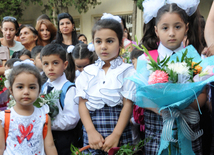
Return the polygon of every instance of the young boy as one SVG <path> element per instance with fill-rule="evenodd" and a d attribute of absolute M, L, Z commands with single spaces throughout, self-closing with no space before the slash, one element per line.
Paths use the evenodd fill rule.
<path fill-rule="evenodd" d="M 66 155 L 71 154 L 70 147 L 71 143 L 73 144 L 78 138 L 76 132 L 74 128 L 75 128 L 80 118 L 78 110 L 78 106 L 73 100 L 73 99 L 76 94 L 76 89 L 73 83 L 72 83 L 68 81 L 64 72 L 68 65 L 68 61 L 66 59 L 66 52 L 64 48 L 62 48 L 62 46 L 58 44 L 47 44 L 42 50 L 40 54 L 40 57 L 42 62 L 43 70 L 48 78 L 47 82 L 44 84 L 41 92 L 45 94 L 49 93 L 49 90 L 52 89 L 51 91 L 58 91 L 62 90 L 60 97 L 64 96 L 64 100 L 60 99 L 60 100 L 57 105 L 59 109 L 59 113 L 52 122 L 52 129 L 53 137 L 55 141 L 55 145 L 59 154 L 62 155 Z M 66 87 L 66 91 L 63 96 L 63 93 L 67 82 L 68 83 L 72 84 L 67 88 Z M 62 101 L 64 101 L 64 106 L 62 102 Z"/>
<path fill-rule="evenodd" d="M 130 55 L 130 59 L 131 59 L 133 66 L 134 64 L 135 70 L 137 66 L 137 61 L 138 57 L 144 53 L 143 51 L 139 50 L 136 48 L 134 49 L 133 50 Z"/>
<path fill-rule="evenodd" d="M 48 79 L 44 72 L 43 73 L 42 63 L 40 57 L 41 50 L 43 49 L 43 46 L 36 46 L 32 49 L 31 54 L 32 60 L 34 61 L 34 65 L 37 67 L 40 72 L 40 74 L 42 78 L 42 84 L 44 84 L 47 80 Z"/>

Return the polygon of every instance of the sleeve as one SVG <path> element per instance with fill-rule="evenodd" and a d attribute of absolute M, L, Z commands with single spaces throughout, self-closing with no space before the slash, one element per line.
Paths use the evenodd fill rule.
<path fill-rule="evenodd" d="M 128 79 L 125 78 L 132 76 L 135 72 L 136 72 L 134 68 L 132 67 L 130 68 L 125 72 L 124 73 L 124 81 L 122 91 L 121 93 L 123 97 L 128 99 L 132 101 L 132 102 L 136 102 L 135 101 L 136 87 L 134 82 Z"/>
<path fill-rule="evenodd" d="M 86 93 L 85 94 L 84 90 L 88 85 L 88 79 L 87 74 L 84 70 L 77 78 L 75 83 L 76 87 L 76 94 L 74 98 L 75 103 L 79 104 L 79 97 L 82 97 L 84 99 L 88 99 L 88 97 Z"/>
<path fill-rule="evenodd" d="M 0 114 L 0 118 L 2 127 L 4 128 L 4 122 L 5 116 L 4 115 L 4 111 L 1 111 Z"/>
<path fill-rule="evenodd" d="M 78 103 L 77 105 L 74 101 L 74 97 L 76 94 L 76 88 L 74 87 L 69 87 L 71 88 L 67 91 L 64 102 L 64 107 L 62 111 L 59 111 L 59 113 L 56 117 L 54 121 L 52 121 L 52 130 L 69 130 L 75 128 L 80 118 L 78 108 Z"/>

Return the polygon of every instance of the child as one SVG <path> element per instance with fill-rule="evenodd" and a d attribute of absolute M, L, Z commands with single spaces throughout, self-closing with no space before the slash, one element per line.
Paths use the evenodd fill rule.
<path fill-rule="evenodd" d="M 32 60 L 34 61 L 34 65 L 37 67 L 40 72 L 40 74 L 42 77 L 42 85 L 46 82 L 48 78 L 47 77 L 43 71 L 42 67 L 42 63 L 40 58 L 40 54 L 43 47 L 44 46 L 36 46 L 32 49 L 31 54 Z"/>
<path fill-rule="evenodd" d="M 75 102 L 78 103 L 77 99 L 79 99 L 79 113 L 84 127 L 83 131 L 84 145 L 90 145 L 91 148 L 84 153 L 90 153 L 88 151 L 93 154 L 105 154 L 113 147 L 125 144 L 132 143 L 131 127 L 130 126 L 129 121 L 132 111 L 132 101 L 134 101 L 135 87 L 134 83 L 128 80 L 124 81 L 125 78 L 132 75 L 135 71 L 132 65 L 123 63 L 122 59 L 119 55 L 120 48 L 122 47 L 123 30 L 121 24 L 117 21 L 113 19 L 102 19 L 95 24 L 92 30 L 93 43 L 95 47 L 95 51 L 99 58 L 95 63 L 84 68 L 82 72 L 76 80 L 77 94 L 75 97 Z"/>
<path fill-rule="evenodd" d="M 150 0 L 143 3 L 145 9 L 147 8 L 144 13 L 144 17 L 146 24 L 144 36 L 142 40 L 144 45 L 150 50 L 150 53 L 153 58 L 157 59 L 157 54 L 162 61 L 166 56 L 169 57 L 175 52 L 179 51 L 184 48 L 182 42 L 182 41 L 186 34 L 189 39 L 190 43 L 198 50 L 200 50 L 199 44 L 196 42 L 200 41 L 199 37 L 194 37 L 192 32 L 194 31 L 197 26 L 197 24 L 195 28 L 192 24 L 192 21 L 198 18 L 196 10 L 197 6 L 195 4 L 193 8 L 186 8 L 186 10 L 181 9 L 186 7 L 175 3 L 169 4 L 164 5 L 164 1 L 162 7 L 158 7 L 160 8 L 156 14 L 151 15 L 150 12 L 149 6 L 153 5 L 156 6 L 161 6 L 160 1 L 156 1 L 157 5 L 153 4 L 155 2 Z M 161 115 L 157 109 L 145 109 L 144 113 L 145 129 L 145 138 L 152 137 L 152 138 L 145 146 L 145 155 L 156 155 L 158 152 L 161 134 L 163 126 L 163 120 Z M 192 142 L 192 147 L 194 152 L 198 155 L 202 154 L 201 149 L 200 138 L 199 138 Z M 206 92 L 202 92 L 197 99 L 201 107 L 206 101 Z M 197 102 L 196 100 L 190 105 L 195 109 L 197 109 Z M 193 127 L 197 131 L 200 129 L 198 124 Z M 138 59 L 146 59 L 144 54 Z M 184 12 L 189 10 L 193 12 Z M 195 40 L 191 40 L 193 36 Z M 156 46 L 159 49 L 155 50 Z M 155 29 L 152 32 L 151 29 Z M 156 17 L 155 19 L 152 17 Z"/>
<path fill-rule="evenodd" d="M 54 141 L 59 155 L 66 155 L 71 154 L 70 147 L 71 143 L 73 144 L 77 141 L 77 137 L 78 138 L 76 133 L 75 128 L 80 118 L 79 116 L 78 109 L 78 105 L 74 103 L 73 99 L 76 94 L 76 89 L 74 86 L 74 84 L 68 81 L 64 72 L 68 65 L 68 61 L 66 59 L 66 52 L 64 48 L 60 45 L 58 44 L 47 44 L 42 50 L 40 54 L 41 59 L 43 68 L 43 70 L 48 78 L 47 82 L 43 85 L 42 93 L 46 94 L 50 92 L 51 91 L 58 91 L 62 90 L 62 93 L 60 95 L 62 98 L 64 95 L 64 99 L 65 100 L 60 100 L 57 105 L 59 109 L 59 113 L 56 117 L 52 122 L 52 130 Z M 73 74 L 73 80 L 74 78 L 75 74 L 74 76 Z M 74 67 L 73 70 L 75 69 Z"/>
<path fill-rule="evenodd" d="M 134 48 L 130 55 L 130 60 L 131 58 L 132 64 L 133 64 L 135 69 L 136 69 L 137 65 L 137 61 L 138 57 L 142 55 L 144 52 L 140 50 L 135 48 L 135 50 Z"/>
<path fill-rule="evenodd" d="M 13 68 L 13 64 L 18 61 L 23 61 L 20 59 L 16 58 L 13 58 L 9 59 L 7 62 L 6 60 L 5 66 L 5 70 Z"/>
<path fill-rule="evenodd" d="M 74 46 L 72 45 L 69 46 L 67 50 L 68 52 L 68 59 L 71 59 L 73 57 L 75 65 L 76 71 L 76 76 L 77 76 L 83 71 L 84 67 L 86 67 L 88 65 L 92 64 L 97 59 L 97 55 L 95 54 L 93 49 L 91 50 L 89 50 L 90 44 L 89 45 L 81 43 L 78 44 Z"/>
<path fill-rule="evenodd" d="M 0 154 L 24 154 L 33 155 L 37 154 L 48 155 L 56 155 L 57 153 L 56 149 L 54 145 L 53 138 L 51 132 L 51 121 L 48 117 L 48 128 L 46 137 L 43 140 L 43 128 L 45 124 L 46 120 L 46 115 L 49 111 L 47 104 L 40 108 L 37 108 L 33 106 L 34 101 L 38 98 L 40 92 L 41 86 L 41 81 L 39 72 L 35 67 L 28 64 L 22 64 L 14 67 L 8 79 L 10 84 L 10 91 L 16 101 L 16 105 L 10 109 L 9 127 L 7 131 L 7 127 L 9 125 L 5 123 L 6 119 L 5 118 L 6 112 L 0 112 Z M 8 136 L 7 136 L 5 132 L 8 132 Z"/>
<path fill-rule="evenodd" d="M 19 57 L 19 59 L 23 60 L 30 59 L 31 59 L 31 52 L 29 50 L 25 49 L 23 49 L 20 54 Z"/>

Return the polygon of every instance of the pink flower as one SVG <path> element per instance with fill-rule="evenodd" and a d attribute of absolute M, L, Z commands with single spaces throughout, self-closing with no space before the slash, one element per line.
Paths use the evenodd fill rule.
<path fill-rule="evenodd" d="M 149 77 L 148 84 L 164 83 L 168 82 L 168 78 L 169 78 L 168 74 L 165 72 L 160 70 L 156 70 L 156 71 L 152 73 Z"/>

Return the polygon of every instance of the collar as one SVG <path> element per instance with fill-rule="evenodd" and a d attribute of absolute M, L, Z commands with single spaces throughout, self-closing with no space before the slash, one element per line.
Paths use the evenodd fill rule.
<path fill-rule="evenodd" d="M 175 53 L 183 49 L 184 47 L 183 48 L 183 43 L 181 43 L 180 47 L 176 48 L 178 49 L 173 50 L 173 51 L 167 48 L 160 42 L 158 49 L 158 53 L 161 58 L 165 58 L 167 55 L 167 57 L 171 56 L 174 51 Z"/>
<path fill-rule="evenodd" d="M 122 58 L 119 56 L 118 57 L 114 59 L 111 61 L 110 62 L 111 66 L 110 67 L 111 69 L 115 69 L 116 67 L 121 65 L 123 62 Z M 104 61 L 99 58 L 95 63 L 95 65 L 99 67 L 101 69 L 105 63 Z"/>
<path fill-rule="evenodd" d="M 62 86 L 63 88 L 64 83 L 66 83 L 68 81 L 64 72 L 63 75 L 59 77 L 55 80 L 51 82 L 49 78 L 47 81 L 47 84 L 45 85 L 50 86 L 55 88 L 53 89 L 60 90 L 61 90 Z"/>

